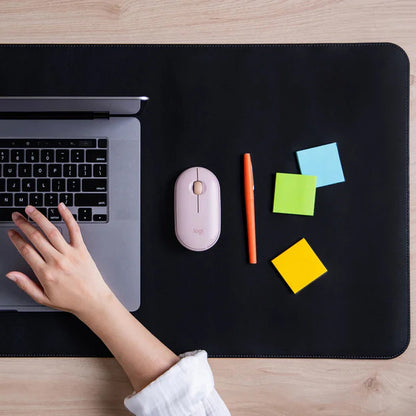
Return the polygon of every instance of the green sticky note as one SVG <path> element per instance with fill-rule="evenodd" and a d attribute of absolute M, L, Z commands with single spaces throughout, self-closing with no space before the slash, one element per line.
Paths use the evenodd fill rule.
<path fill-rule="evenodd" d="M 281 213 L 314 216 L 314 211 L 317 176 L 308 175 L 281 173 L 276 173 L 273 213 Z"/>

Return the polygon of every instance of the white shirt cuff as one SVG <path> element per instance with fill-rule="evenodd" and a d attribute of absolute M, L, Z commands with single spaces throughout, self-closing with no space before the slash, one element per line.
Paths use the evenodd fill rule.
<path fill-rule="evenodd" d="M 187 415 L 191 415 L 198 412 L 201 407 L 201 401 L 208 397 L 214 389 L 214 381 L 211 369 L 208 362 L 206 350 L 197 350 L 179 355 L 181 359 L 176 364 L 139 392 L 135 392 L 125 398 L 124 404 L 133 414 L 143 416 L 156 416 L 163 415 L 168 416 Z"/>

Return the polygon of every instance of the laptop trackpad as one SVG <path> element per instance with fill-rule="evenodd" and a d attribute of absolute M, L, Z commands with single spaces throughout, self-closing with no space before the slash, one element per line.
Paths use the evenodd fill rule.
<path fill-rule="evenodd" d="M 34 301 L 13 282 L 8 279 L 5 274 L 13 270 L 19 271 L 25 274 L 38 283 L 37 279 L 29 265 L 27 263 L 10 240 L 7 233 L 9 229 L 17 230 L 27 241 L 27 239 L 19 229 L 15 226 L 1 226 L 0 228 L 0 249 L 1 253 L 0 260 L 0 309 L 11 309 L 16 309 L 16 306 L 36 305 L 38 304 Z M 60 226 L 56 226 L 60 231 L 65 237 L 65 233 Z M 34 228 L 39 228 L 36 224 L 30 223 L 36 227 Z"/>

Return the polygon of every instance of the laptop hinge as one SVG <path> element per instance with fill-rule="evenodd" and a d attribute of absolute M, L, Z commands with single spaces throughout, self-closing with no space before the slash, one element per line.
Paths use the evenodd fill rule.
<path fill-rule="evenodd" d="M 24 120 L 33 119 L 103 119 L 107 119 L 110 117 L 110 113 L 106 111 L 97 111 L 93 112 L 85 111 L 67 111 L 69 112 L 61 111 L 63 112 L 58 111 L 56 112 L 0 112 L 0 119 L 26 119 Z"/>

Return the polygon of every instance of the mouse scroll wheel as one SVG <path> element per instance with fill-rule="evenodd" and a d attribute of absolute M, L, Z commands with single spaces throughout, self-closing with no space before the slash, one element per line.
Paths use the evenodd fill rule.
<path fill-rule="evenodd" d="M 193 182 L 193 193 L 197 195 L 198 195 L 202 194 L 203 188 L 202 182 L 198 181 L 194 181 L 196 182 Z"/>

